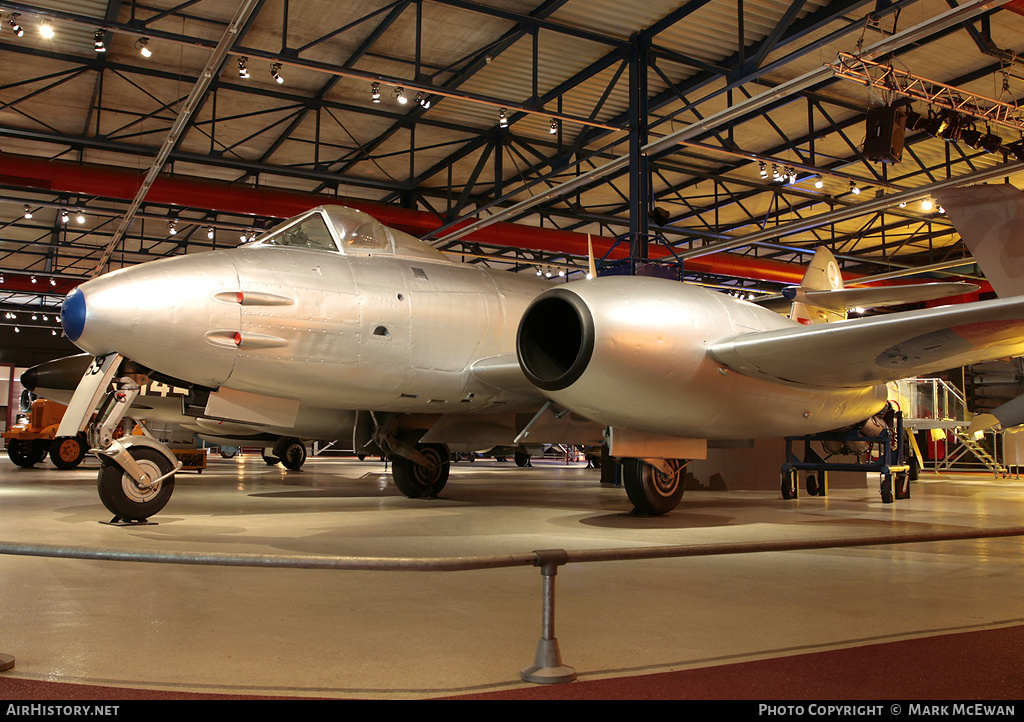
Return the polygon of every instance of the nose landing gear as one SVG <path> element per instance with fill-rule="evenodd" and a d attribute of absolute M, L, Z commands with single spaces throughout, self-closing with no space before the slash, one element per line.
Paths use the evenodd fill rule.
<path fill-rule="evenodd" d="M 75 437 L 84 430 L 90 448 L 100 459 L 101 467 L 98 477 L 98 490 L 101 501 L 114 516 L 114 521 L 144 521 L 164 508 L 173 490 L 175 472 L 182 466 L 168 447 L 147 433 L 141 423 L 136 423 L 143 433 L 117 437 L 117 433 L 132 403 L 141 390 L 137 379 L 128 374 L 118 376 L 123 358 L 118 353 L 96 358 L 86 371 L 68 407 L 57 433 L 58 438 Z"/>

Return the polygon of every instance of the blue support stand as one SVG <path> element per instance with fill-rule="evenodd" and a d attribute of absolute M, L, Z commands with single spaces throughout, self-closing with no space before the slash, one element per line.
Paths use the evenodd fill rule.
<path fill-rule="evenodd" d="M 905 499 L 910 497 L 910 467 L 907 458 L 902 412 L 893 411 L 891 421 L 886 414 L 886 425 L 879 435 L 871 437 L 862 435 L 859 430 L 825 433 L 803 436 L 786 437 L 786 460 L 781 469 L 781 490 L 783 498 L 788 500 L 798 498 L 799 472 L 807 472 L 806 487 L 809 495 L 823 496 L 827 495 L 827 476 L 830 471 L 878 472 L 880 476 L 880 493 L 883 503 L 891 503 L 897 499 Z M 857 458 L 865 457 L 866 461 L 848 462 L 830 462 L 811 447 L 813 441 L 832 442 L 846 448 L 862 449 Z M 804 452 L 802 457 L 796 454 L 793 446 L 799 442 L 804 442 Z"/>

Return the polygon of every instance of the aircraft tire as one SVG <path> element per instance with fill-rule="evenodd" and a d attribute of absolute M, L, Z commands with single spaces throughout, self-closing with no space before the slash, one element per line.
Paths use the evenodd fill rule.
<path fill-rule="evenodd" d="M 167 477 L 152 489 L 144 491 L 140 490 L 132 478 L 119 465 L 107 461 L 101 468 L 98 477 L 98 489 L 100 498 L 105 507 L 118 518 L 132 520 L 144 520 L 162 510 L 172 494 L 174 485 L 174 476 Z M 146 447 L 133 447 L 129 451 L 133 458 L 151 475 L 155 477 L 162 476 L 172 470 L 173 466 L 167 458 L 157 450 Z"/>
<path fill-rule="evenodd" d="M 82 434 L 75 436 L 56 437 L 51 443 L 49 452 L 51 461 L 57 469 L 66 470 L 77 468 L 81 463 L 86 453 L 86 442 Z"/>
<path fill-rule="evenodd" d="M 806 479 L 806 490 L 810 496 L 814 496 L 819 495 L 821 491 L 821 487 L 816 476 L 817 475 L 809 474 Z"/>
<path fill-rule="evenodd" d="M 530 455 L 525 452 L 516 451 L 514 454 L 514 461 L 518 467 L 525 467 L 530 466 Z"/>
<path fill-rule="evenodd" d="M 416 449 L 432 462 L 431 467 L 421 466 L 408 459 L 396 455 L 392 457 L 392 476 L 396 486 L 403 495 L 410 498 L 429 498 L 436 497 L 446 484 L 450 473 L 450 457 L 447 448 L 441 444 L 417 444 Z"/>
<path fill-rule="evenodd" d="M 622 480 L 628 497 L 634 506 L 634 511 L 638 514 L 648 516 L 658 516 L 666 514 L 677 507 L 683 495 L 685 484 L 685 477 L 683 470 L 685 463 L 679 460 L 668 460 L 673 467 L 674 473 L 666 475 L 640 459 L 623 459 L 622 464 Z"/>
<path fill-rule="evenodd" d="M 294 471 L 299 471 L 306 460 L 306 449 L 304 445 L 301 441 L 292 439 L 284 448 L 280 457 L 281 463 L 288 469 Z"/>

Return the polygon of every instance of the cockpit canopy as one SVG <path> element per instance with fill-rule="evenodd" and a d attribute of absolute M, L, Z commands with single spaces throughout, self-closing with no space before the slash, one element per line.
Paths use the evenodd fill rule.
<path fill-rule="evenodd" d="M 341 253 L 345 255 L 381 255 L 418 258 L 444 262 L 451 262 L 442 253 L 411 235 L 385 226 L 367 213 L 343 206 L 327 205 L 317 207 L 305 213 L 285 221 L 259 237 L 253 246 L 277 246 L 303 248 Z"/>

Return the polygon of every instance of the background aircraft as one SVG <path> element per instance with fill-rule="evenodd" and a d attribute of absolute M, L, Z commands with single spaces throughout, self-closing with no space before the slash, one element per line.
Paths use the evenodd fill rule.
<path fill-rule="evenodd" d="M 146 518 L 163 508 L 173 488 L 174 456 L 147 437 L 113 438 L 112 430 L 148 373 L 159 373 L 189 385 L 204 417 L 304 438 L 351 439 L 351 451 L 391 455 L 396 486 L 408 496 L 436 495 L 447 481 L 449 450 L 536 443 L 605 444 L 622 465 L 623 486 L 638 512 L 665 514 L 681 500 L 684 460 L 704 457 L 709 441 L 807 434 L 859 425 L 885 409 L 889 380 L 1023 352 L 1024 300 L 1005 299 L 807 326 L 759 306 L 695 286 L 650 277 L 606 277 L 561 284 L 452 262 L 431 247 L 352 209 L 326 206 L 301 214 L 241 248 L 160 260 L 114 272 L 85 283 L 66 297 L 61 319 L 69 339 L 97 358 L 78 386 L 60 433 L 74 434 L 89 425 L 90 442 L 106 460 L 98 479 L 101 499 L 117 517 Z"/>

